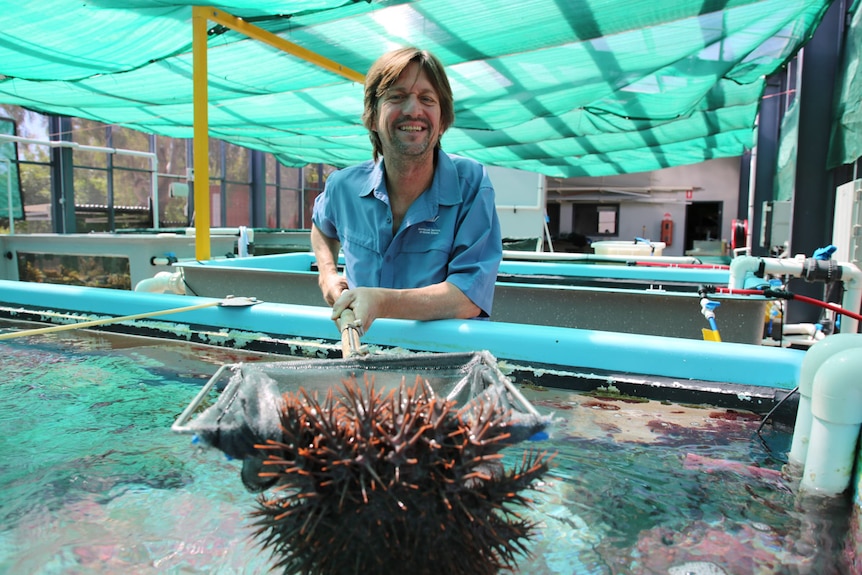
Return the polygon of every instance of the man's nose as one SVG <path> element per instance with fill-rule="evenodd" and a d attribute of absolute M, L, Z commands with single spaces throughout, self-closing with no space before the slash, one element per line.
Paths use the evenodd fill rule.
<path fill-rule="evenodd" d="M 419 103 L 418 96 L 414 94 L 408 94 L 405 98 L 403 102 L 402 110 L 408 113 L 414 111 L 419 108 Z"/>

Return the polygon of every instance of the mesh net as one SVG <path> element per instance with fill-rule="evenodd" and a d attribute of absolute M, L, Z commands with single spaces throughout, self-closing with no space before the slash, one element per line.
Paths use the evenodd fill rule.
<path fill-rule="evenodd" d="M 282 394 L 301 390 L 322 400 L 329 390 L 352 377 L 372 381 L 375 389 L 384 392 L 396 389 L 403 383 L 410 387 L 418 380 L 432 396 L 453 401 L 467 420 L 476 412 L 491 405 L 507 412 L 507 431 L 511 434 L 508 442 L 515 443 L 527 439 L 546 428 L 550 423 L 549 416 L 542 416 L 499 369 L 493 356 L 486 352 L 468 353 L 414 354 L 402 356 L 370 355 L 338 360 L 317 360 L 227 365 L 217 372 L 173 426 L 176 431 L 195 434 L 203 445 L 216 448 L 233 458 L 243 460 L 242 480 L 249 490 L 259 491 L 274 482 L 258 477 L 263 457 L 255 445 L 271 440 L 281 441 L 280 415 L 284 405 Z M 214 403 L 190 419 L 201 406 L 210 390 L 218 387 L 226 373 L 230 373 L 228 382 Z"/>

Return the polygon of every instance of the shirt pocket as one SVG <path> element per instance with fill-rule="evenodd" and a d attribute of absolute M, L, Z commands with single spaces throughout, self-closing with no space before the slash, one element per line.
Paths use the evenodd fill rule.
<path fill-rule="evenodd" d="M 378 239 L 368 234 L 352 232 L 348 229 L 344 234 L 341 241 L 345 261 L 346 275 L 351 288 L 360 286 L 375 287 L 380 286 L 380 276 L 383 258 L 377 247 L 379 243 Z"/>
<path fill-rule="evenodd" d="M 345 252 L 349 250 L 355 250 L 380 254 L 379 239 L 375 234 L 363 233 L 360 229 L 348 228 L 343 233 L 341 240 L 342 245 Z"/>
<path fill-rule="evenodd" d="M 447 260 L 452 248 L 453 242 L 453 238 L 450 234 L 436 226 L 425 223 L 413 226 L 407 231 L 402 243 L 400 251 L 403 253 L 429 254 L 430 255 L 435 253 L 442 254 Z"/>
<path fill-rule="evenodd" d="M 441 282 L 447 278 L 453 241 L 452 237 L 437 229 L 431 228 L 421 228 L 413 227 L 402 241 L 397 258 L 397 266 L 400 270 L 401 281 L 397 283 L 398 287 L 421 287 Z"/>

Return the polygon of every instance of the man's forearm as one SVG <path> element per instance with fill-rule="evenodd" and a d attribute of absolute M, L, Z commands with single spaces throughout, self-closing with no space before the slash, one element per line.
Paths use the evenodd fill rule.
<path fill-rule="evenodd" d="M 456 286 L 448 282 L 444 282 L 420 288 L 400 289 L 360 287 L 343 292 L 333 306 L 333 319 L 338 318 L 345 308 L 353 308 L 355 317 L 362 322 L 365 329 L 369 328 L 375 319 L 382 317 L 421 320 L 421 321 L 455 318 L 466 319 L 476 317 L 481 313 L 481 309 L 476 305 Z"/>
<path fill-rule="evenodd" d="M 394 290 L 386 305 L 386 309 L 381 317 L 396 317 L 423 320 L 429 320 L 455 318 L 465 319 L 475 317 L 481 313 L 480 308 L 473 303 L 459 288 L 447 281 L 420 288 Z"/>
<path fill-rule="evenodd" d="M 340 249 L 340 242 L 336 239 L 326 236 L 313 224 L 310 236 L 310 243 L 316 259 L 319 270 L 321 274 L 337 274 L 338 253 Z"/>
<path fill-rule="evenodd" d="M 317 227 L 313 225 L 310 237 L 312 247 L 318 266 L 318 283 L 324 299 L 329 305 L 333 305 L 337 299 L 347 287 L 346 279 L 338 274 L 338 255 L 340 247 L 340 242 L 323 234 Z"/>

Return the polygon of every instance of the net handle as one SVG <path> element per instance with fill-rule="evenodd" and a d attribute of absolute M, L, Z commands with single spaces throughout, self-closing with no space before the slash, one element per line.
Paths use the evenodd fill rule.
<path fill-rule="evenodd" d="M 357 320 L 352 309 L 348 308 L 343 310 L 338 319 L 338 326 L 341 333 L 342 354 L 343 358 L 347 358 L 365 354 L 362 349 L 360 341 L 360 336 L 362 335 L 361 320 Z"/>
<path fill-rule="evenodd" d="M 110 324 L 136 320 L 165 315 L 194 311 L 216 306 L 233 307 L 246 307 L 261 302 L 255 298 L 250 298 L 229 296 L 221 300 L 163 310 L 159 310 L 117 317 L 111 317 L 69 324 L 57 325 L 47 327 L 11 332 L 0 334 L 0 340 L 59 332 L 105 325 Z"/>
<path fill-rule="evenodd" d="M 235 364 L 225 364 L 218 369 L 176 420 L 171 427 L 173 432 L 187 433 L 193 431 L 185 425 L 190 419 L 193 413 L 196 411 L 221 375 L 225 370 L 233 368 Z"/>

